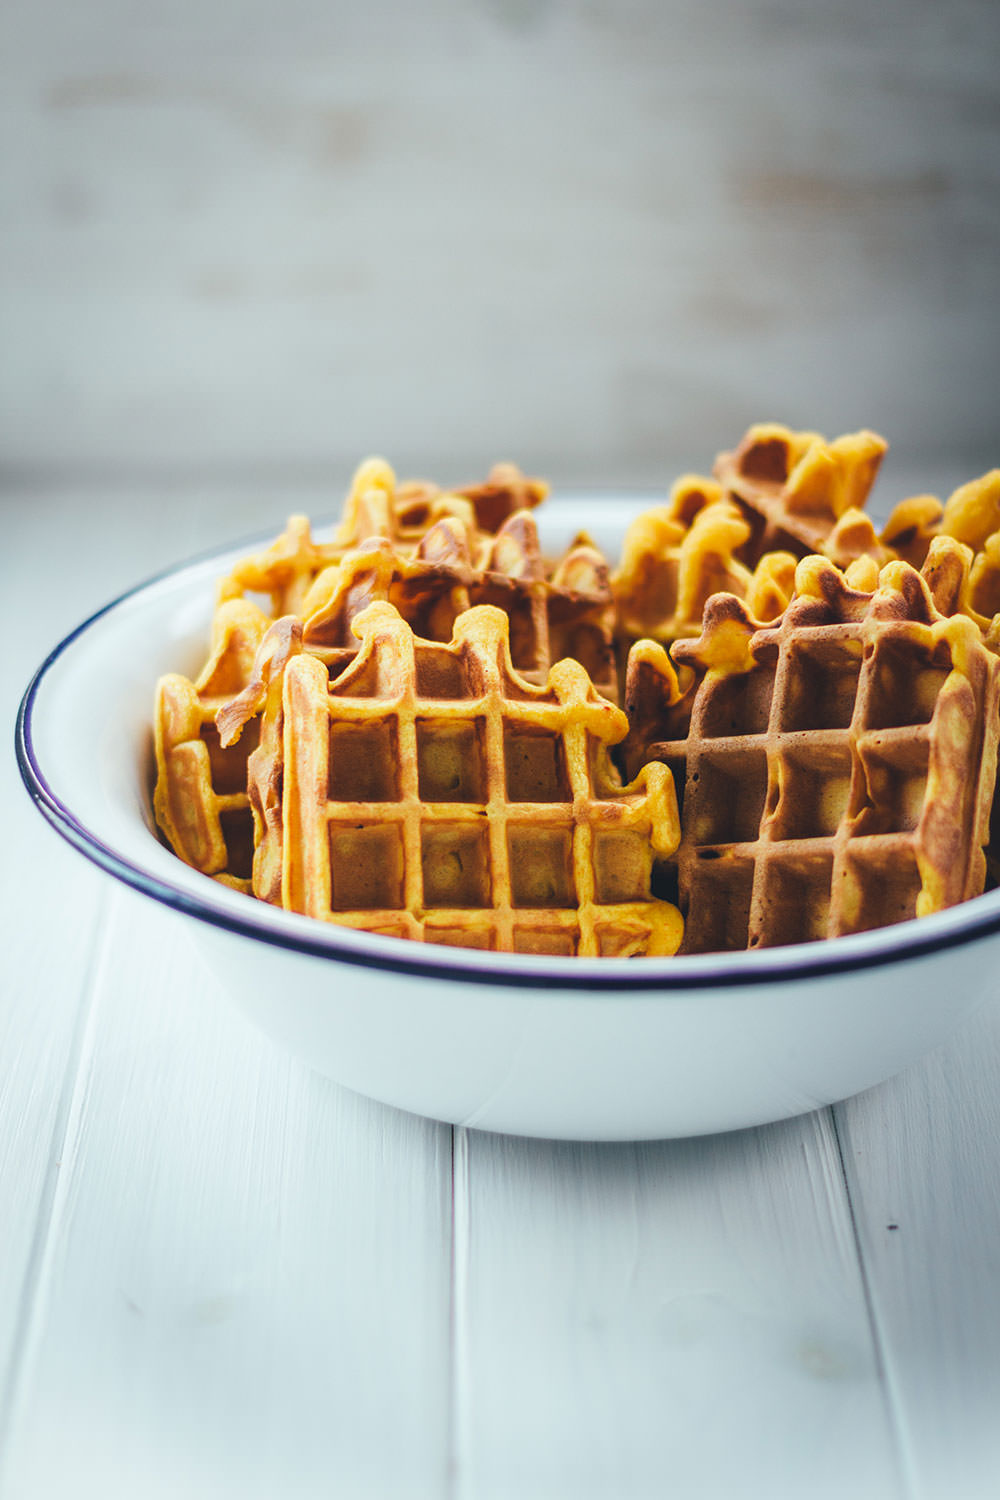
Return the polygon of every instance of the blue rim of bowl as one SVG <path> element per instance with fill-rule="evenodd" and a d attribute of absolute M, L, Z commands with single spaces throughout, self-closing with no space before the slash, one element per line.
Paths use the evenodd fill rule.
<path fill-rule="evenodd" d="M 163 570 L 129 588 L 83 620 L 51 650 L 31 678 L 20 703 L 15 726 L 15 752 L 22 779 L 36 807 L 58 834 L 99 868 L 145 896 L 214 927 L 289 951 L 363 968 L 494 987 L 533 988 L 580 991 L 661 992 L 750 987 L 837 975 L 905 962 L 988 938 L 1000 930 L 1000 898 L 987 910 L 962 903 L 942 913 L 826 942 L 726 953 L 662 958 L 571 960 L 574 972 L 561 969 L 566 959 L 533 954 L 531 968 L 520 967 L 518 954 L 491 954 L 502 966 L 490 969 L 462 959 L 465 950 L 364 933 L 321 922 L 315 939 L 305 933 L 273 930 L 254 921 L 254 898 L 247 898 L 248 914 L 224 911 L 145 870 L 104 843 L 53 793 L 36 758 L 32 736 L 32 713 L 39 688 L 53 665 L 76 641 L 108 613 L 157 584 L 239 548 L 238 541 Z M 954 921 L 948 931 L 938 933 L 934 918 L 948 914 Z M 857 937 L 866 940 L 861 951 L 853 945 Z M 357 950 L 345 937 L 362 940 Z"/>

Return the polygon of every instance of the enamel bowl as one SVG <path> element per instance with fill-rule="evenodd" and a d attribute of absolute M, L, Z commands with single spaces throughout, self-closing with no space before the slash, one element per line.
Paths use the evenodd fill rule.
<path fill-rule="evenodd" d="M 153 693 L 156 678 L 165 671 L 197 672 L 205 655 L 216 579 L 239 557 L 271 540 L 270 534 L 175 569 L 133 589 L 81 624 L 47 657 L 26 691 L 17 723 L 17 752 L 23 778 L 42 815 L 77 849 L 112 876 L 182 915 L 223 990 L 272 1038 L 342 1085 L 401 1108 L 467 1126 L 534 1136 L 611 1140 L 683 1136 L 750 1126 L 812 1110 L 879 1083 L 940 1043 L 995 987 L 1000 890 L 929 917 L 852 937 L 799 946 L 669 959 L 593 960 L 484 953 L 359 933 L 274 909 L 191 870 L 158 841 L 151 814 Z M 628 523 L 651 499 L 550 500 L 538 515 L 544 546 L 555 551 L 584 527 L 613 559 Z"/>

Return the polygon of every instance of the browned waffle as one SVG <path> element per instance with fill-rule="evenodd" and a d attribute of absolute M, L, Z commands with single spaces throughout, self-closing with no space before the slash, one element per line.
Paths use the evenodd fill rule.
<path fill-rule="evenodd" d="M 751 562 L 767 551 L 788 550 L 799 556 L 821 551 L 836 522 L 849 510 L 863 508 L 887 447 L 881 436 L 865 430 L 828 441 L 813 431 L 795 432 L 777 423 L 752 425 L 734 452 L 719 454 L 712 471 L 726 490 L 742 507 L 753 529 Z"/>
<path fill-rule="evenodd" d="M 970 546 L 975 553 L 984 546 L 988 538 L 1000 532 L 1000 469 L 994 469 L 954 491 L 945 504 L 941 521 L 942 532 Z"/>
<path fill-rule="evenodd" d="M 484 483 L 449 492 L 419 481 L 398 485 L 392 468 L 382 459 L 365 460 L 355 472 L 341 521 L 332 541 L 316 541 L 306 516 L 290 516 L 284 532 L 262 552 L 240 559 L 219 586 L 220 599 L 263 596 L 274 621 L 292 614 L 305 622 L 305 646 L 322 656 L 334 674 L 357 652 L 351 621 L 370 601 L 390 599 L 421 636 L 447 643 L 456 616 L 473 604 L 492 603 L 509 613 L 514 666 L 538 684 L 545 681 L 549 666 L 562 655 L 573 655 L 584 664 L 602 694 L 619 701 L 614 608 L 606 562 L 590 541 L 582 537 L 552 566 L 544 564 L 531 509 L 549 492 L 543 481 L 526 478 L 514 464 L 496 464 Z"/>
<path fill-rule="evenodd" d="M 353 476 L 340 521 L 330 541 L 315 540 L 307 516 L 291 515 L 282 534 L 264 550 L 240 560 L 220 586 L 222 598 L 257 594 L 269 597 L 271 618 L 302 613 L 303 604 L 318 575 L 373 539 L 385 539 L 401 557 L 410 557 L 431 529 L 444 520 L 464 534 L 470 556 L 476 553 L 516 511 L 538 505 L 548 491 L 543 482 L 526 478 L 514 464 L 496 465 L 484 483 L 449 492 L 423 482 L 398 484 L 392 467 L 382 458 L 370 458 L 361 463 Z"/>
<path fill-rule="evenodd" d="M 426 481 L 407 481 L 400 485 L 396 493 L 396 514 L 404 532 L 423 532 L 441 516 L 435 509 L 443 499 L 449 501 L 457 497 L 469 502 L 476 527 L 484 533 L 496 533 L 507 519 L 518 511 L 533 508 L 542 502 L 550 492 L 546 481 L 525 476 L 516 464 L 505 462 L 494 466 L 484 481 L 444 491 L 434 484 Z"/>
<path fill-rule="evenodd" d="M 705 952 L 800 942 L 867 930 L 946 907 L 981 891 L 996 769 L 1000 664 L 970 618 L 938 612 L 927 582 L 905 562 L 888 565 L 874 594 L 854 591 L 831 563 L 812 556 L 798 566 L 795 597 L 778 623 L 764 629 L 733 596 L 718 595 L 708 603 L 701 639 L 674 646 L 674 655 L 701 679 L 686 701 L 663 649 L 641 641 L 631 655 L 625 701 L 632 721 L 628 764 L 654 757 L 672 768 L 681 797 L 682 838 L 675 858 L 680 905 L 686 924 L 683 952 Z"/>
<path fill-rule="evenodd" d="M 381 538 L 404 556 L 420 543 L 425 531 L 447 517 L 465 536 L 470 547 L 477 543 L 473 509 L 467 501 L 451 496 L 438 497 L 426 506 L 426 526 L 403 525 L 397 512 L 394 471 L 381 459 L 369 459 L 360 465 L 353 478 L 342 519 L 331 541 L 321 542 L 314 539 L 307 516 L 291 515 L 282 534 L 263 551 L 240 560 L 220 586 L 221 597 L 239 597 L 248 593 L 269 596 L 271 618 L 303 614 L 306 601 L 319 575 L 342 562 L 353 550 Z"/>
<path fill-rule="evenodd" d="M 466 496 L 434 486 L 411 482 L 398 483 L 390 465 L 380 458 L 369 458 L 355 471 L 335 539 L 340 556 L 374 537 L 389 540 L 398 551 L 407 555 L 438 522 L 447 519 L 459 524 L 466 533 L 471 547 L 484 529 L 479 523 L 475 507 Z"/>
<path fill-rule="evenodd" d="M 880 534 L 879 541 L 891 551 L 894 557 L 904 560 L 919 568 L 923 565 L 930 543 L 939 532 L 943 508 L 940 501 L 934 496 L 924 494 L 912 496 L 901 501 L 895 506 Z"/>
<path fill-rule="evenodd" d="M 670 505 L 643 513 L 630 525 L 625 538 L 621 565 L 612 576 L 620 639 L 626 647 L 642 637 L 666 643 L 699 633 L 705 601 L 714 593 L 727 592 L 747 601 L 752 612 L 764 620 L 780 615 L 790 597 L 796 561 L 791 553 L 776 551 L 763 554 L 753 571 L 739 558 L 752 530 L 737 506 L 723 497 L 688 510 L 689 520 L 681 520 L 676 496 Z M 690 477 L 681 483 L 684 497 L 691 496 Z"/>
<path fill-rule="evenodd" d="M 450 645 L 419 640 L 390 603 L 369 605 L 353 623 L 362 647 L 354 662 L 332 683 L 322 662 L 305 652 L 292 656 L 283 670 L 282 764 L 269 779 L 283 784 L 282 902 L 289 909 L 356 928 L 454 945 L 519 952 L 618 956 L 675 952 L 682 933 L 676 908 L 651 896 L 652 862 L 672 852 L 678 834 L 672 779 L 664 766 L 650 766 L 632 786 L 621 788 L 607 750 L 626 734 L 623 712 L 596 694 L 581 665 L 565 659 L 552 668 L 544 688 L 527 683 L 511 667 L 506 613 L 486 605 L 461 614 Z"/>
<path fill-rule="evenodd" d="M 347 553 L 341 562 L 319 574 L 303 605 L 304 638 L 307 648 L 322 659 L 332 675 L 337 675 L 356 655 L 360 645 L 352 629 L 354 619 L 372 602 L 391 600 L 413 627 L 428 638 L 449 640 L 455 617 L 469 606 L 468 590 L 473 572 L 465 531 L 441 520 L 428 533 L 412 558 L 403 557 L 387 539 L 376 538 Z"/>
<path fill-rule="evenodd" d="M 648 510 L 634 520 L 625 534 L 621 564 L 611 578 L 622 635 L 631 640 L 647 637 L 665 642 L 698 633 L 705 601 L 713 592 L 726 591 L 745 597 L 752 573 L 735 556 L 751 532 L 736 506 L 722 498 L 697 510 L 687 523 L 675 518 L 670 506 Z"/>
<path fill-rule="evenodd" d="M 473 556 L 465 528 L 454 518 L 441 519 L 424 535 L 411 556 L 400 553 L 389 541 L 376 538 L 353 550 L 318 576 L 302 604 L 305 647 L 323 660 L 335 676 L 359 650 L 352 621 L 371 602 L 389 600 L 421 638 L 448 643 L 457 616 L 473 605 L 488 603 L 503 609 L 510 621 L 511 654 L 515 668 L 532 682 L 543 683 L 554 660 L 571 655 L 585 666 L 600 692 L 617 702 L 619 693 L 614 648 L 614 610 L 607 567 L 601 554 L 587 540 L 578 540 L 548 573 L 544 565 L 533 516 L 523 510 L 506 519 L 496 536 L 484 539 Z"/>
<path fill-rule="evenodd" d="M 219 598 L 241 598 L 249 594 L 268 596 L 270 618 L 275 619 L 287 614 L 298 614 L 316 575 L 341 557 L 344 549 L 333 543 L 320 543 L 313 538 L 309 518 L 297 514 L 289 517 L 284 531 L 262 552 L 250 555 L 238 561 L 228 576 L 219 583 Z"/>
<path fill-rule="evenodd" d="M 218 709 L 245 688 L 253 675 L 256 654 L 270 621 L 255 605 L 239 598 L 220 603 L 213 619 L 211 656 L 196 681 L 179 674 L 164 675 L 157 685 L 154 729 L 157 776 L 153 802 L 157 823 L 177 854 L 187 863 L 241 889 L 249 890 L 253 841 L 247 789 L 247 760 L 257 740 L 256 725 L 239 744 L 223 746 L 214 721 Z"/>

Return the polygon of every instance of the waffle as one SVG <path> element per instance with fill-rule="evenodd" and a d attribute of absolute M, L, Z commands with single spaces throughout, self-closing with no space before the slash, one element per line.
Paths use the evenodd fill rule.
<path fill-rule="evenodd" d="M 532 953 L 597 955 L 670 954 L 682 938 L 677 908 L 651 896 L 652 863 L 671 854 L 679 834 L 672 779 L 664 766 L 651 766 L 630 786 L 621 788 L 607 750 L 628 728 L 623 712 L 596 694 L 582 666 L 566 659 L 553 666 L 543 688 L 526 682 L 511 667 L 507 614 L 491 606 L 477 606 L 458 617 L 453 641 L 445 645 L 419 639 L 391 604 L 377 601 L 353 621 L 362 647 L 352 664 L 331 684 L 324 663 L 305 651 L 291 656 L 283 670 L 282 764 L 270 778 L 283 784 L 282 904 L 289 909 L 353 928 L 465 947 Z"/>
<path fill-rule="evenodd" d="M 303 515 L 291 515 L 282 534 L 264 550 L 240 560 L 220 586 L 221 598 L 242 597 L 249 593 L 268 597 L 271 619 L 302 614 L 304 602 L 320 573 L 340 563 L 352 551 L 376 538 L 386 540 L 400 556 L 410 557 L 433 527 L 446 520 L 465 535 L 470 555 L 477 553 L 515 512 L 538 505 L 548 492 L 546 484 L 526 478 L 514 464 L 496 465 L 484 483 L 467 487 L 462 491 L 446 491 L 421 481 L 398 484 L 392 467 L 381 458 L 366 459 L 353 476 L 340 521 L 331 541 L 321 542 L 313 537 L 309 520 Z"/>
<path fill-rule="evenodd" d="M 568 654 L 583 662 L 600 692 L 617 702 L 619 697 L 613 600 L 606 561 L 588 539 L 582 537 L 551 567 L 544 563 L 531 510 L 549 491 L 542 481 L 525 477 L 513 463 L 496 465 L 484 483 L 451 492 L 420 481 L 398 485 L 391 466 L 377 457 L 361 463 L 353 478 L 342 519 L 331 542 L 316 541 L 307 516 L 290 516 L 283 533 L 263 551 L 240 560 L 219 586 L 220 600 L 261 596 L 273 621 L 293 614 L 305 622 L 305 646 L 323 657 L 332 673 L 341 670 L 358 650 L 351 628 L 353 617 L 371 601 L 390 599 L 421 636 L 447 643 L 456 616 L 471 605 L 489 602 L 505 610 L 511 621 L 511 646 L 515 668 L 542 684 L 553 661 Z"/>
<path fill-rule="evenodd" d="M 616 654 L 616 614 L 608 566 L 603 554 L 586 535 L 579 535 L 546 578 L 546 618 L 549 664 L 569 657 L 582 665 L 599 693 L 617 705 L 620 700 L 620 687 Z M 539 673 L 537 680 L 540 684 L 546 679 Z"/>
<path fill-rule="evenodd" d="M 957 489 L 945 504 L 941 520 L 941 531 L 978 551 L 985 546 L 987 539 L 1000 532 L 1000 469 L 995 469 Z"/>
<path fill-rule="evenodd" d="M 845 571 L 855 562 L 866 559 L 874 565 L 874 578 L 885 564 L 898 558 L 898 554 L 880 537 L 870 516 L 858 507 L 850 507 L 836 521 L 817 551 Z"/>
<path fill-rule="evenodd" d="M 904 560 L 922 569 L 936 540 L 945 537 L 969 546 L 972 555 L 968 586 L 958 607 L 987 627 L 1000 610 L 1000 470 L 994 470 L 956 489 L 944 505 L 932 495 L 916 495 L 899 502 L 876 538 L 871 521 L 860 512 L 850 512 L 840 519 L 821 550 L 840 566 L 864 553 L 882 563 L 890 559 Z"/>
<path fill-rule="evenodd" d="M 308 517 L 291 515 L 282 534 L 263 551 L 240 560 L 220 586 L 221 597 L 242 597 L 249 593 L 267 596 L 272 620 L 291 614 L 302 616 L 306 600 L 319 576 L 342 562 L 349 553 L 375 539 L 383 539 L 402 553 L 416 546 L 426 530 L 447 516 L 464 532 L 474 532 L 473 508 L 464 500 L 444 498 L 428 506 L 425 529 L 401 524 L 395 505 L 395 475 L 382 459 L 365 460 L 355 473 L 342 518 L 332 541 L 320 542 L 313 537 Z"/>
<path fill-rule="evenodd" d="M 344 549 L 332 543 L 320 543 L 313 538 L 309 518 L 297 514 L 289 517 L 283 532 L 263 551 L 238 560 L 230 574 L 219 583 L 219 599 L 237 599 L 253 594 L 267 597 L 270 619 L 300 612 L 305 598 L 317 574 L 341 558 Z"/>
<path fill-rule="evenodd" d="M 828 443 L 816 434 L 765 424 L 750 429 L 736 453 L 720 455 L 715 470 L 725 482 L 688 473 L 674 484 L 667 504 L 640 515 L 626 533 L 621 565 L 612 576 L 622 654 L 641 637 L 666 643 L 699 635 L 704 604 L 714 592 L 728 592 L 747 602 L 749 613 L 763 623 L 776 618 L 790 602 L 796 562 L 811 550 L 837 564 L 855 590 L 873 592 L 882 566 L 899 559 L 921 568 L 936 537 L 948 536 L 969 544 L 975 553 L 961 608 L 986 628 L 1000 609 L 1000 469 L 958 489 L 944 507 L 933 496 L 915 496 L 898 503 L 881 532 L 862 508 L 886 445 L 872 433 L 857 433 Z"/>
<path fill-rule="evenodd" d="M 547 681 L 551 653 L 573 657 L 594 677 L 603 696 L 617 702 L 618 689 L 613 646 L 613 612 L 607 568 L 601 555 L 583 538 L 571 546 L 548 580 L 544 580 L 533 520 L 527 515 L 515 515 L 503 526 L 485 560 L 494 567 L 477 571 L 471 566 L 465 534 L 449 520 L 439 522 L 427 534 L 412 561 L 400 557 L 386 540 L 377 538 L 348 553 L 341 563 L 320 573 L 304 603 L 305 623 L 289 615 L 272 624 L 261 642 L 255 663 L 240 691 L 217 709 L 216 720 L 222 747 L 234 745 L 250 722 L 259 719 L 260 748 L 247 758 L 248 793 L 254 824 L 253 892 L 264 900 L 280 901 L 282 826 L 280 762 L 281 675 L 291 656 L 305 650 L 322 662 L 330 679 L 336 678 L 359 654 L 354 621 L 371 603 L 391 601 L 416 635 L 433 642 L 450 642 L 456 619 L 476 601 L 498 599 L 508 619 L 511 643 L 516 645 L 520 675 L 539 685 Z"/>
<path fill-rule="evenodd" d="M 916 568 L 922 567 L 932 540 L 939 533 L 943 507 L 936 497 L 924 494 L 906 498 L 895 506 L 880 534 L 879 540 L 898 559 L 907 561 Z"/>
<path fill-rule="evenodd" d="M 674 861 L 685 932 L 682 952 L 704 952 L 803 942 L 867 930 L 947 907 L 982 890 L 996 767 L 1000 662 L 984 645 L 974 620 L 938 611 L 928 581 L 903 561 L 887 566 L 874 593 L 856 592 L 829 561 L 810 556 L 797 569 L 795 597 L 779 621 L 763 629 L 736 598 L 720 594 L 708 603 L 701 638 L 674 646 L 673 656 L 697 676 L 697 686 L 685 697 L 666 653 L 652 642 L 640 642 L 630 659 L 625 701 L 633 725 L 626 757 L 632 768 L 649 756 L 672 768 L 681 795 L 682 836 Z M 968 565 L 968 556 L 949 549 L 939 558 L 946 570 Z"/>
<path fill-rule="evenodd" d="M 428 561 L 420 549 L 410 561 L 400 554 L 387 539 L 375 538 L 347 554 L 341 563 L 320 573 L 304 602 L 302 614 L 306 647 L 323 660 L 331 675 L 337 675 L 357 654 L 359 644 L 352 630 L 353 621 L 371 602 L 392 600 L 414 628 L 433 639 L 450 639 L 454 618 L 469 606 L 468 589 L 474 573 L 465 534 L 442 520 L 425 537 L 435 561 Z"/>
<path fill-rule="evenodd" d="M 460 487 L 447 493 L 427 481 L 409 481 L 399 486 L 396 495 L 396 511 L 401 527 L 421 533 L 440 516 L 434 509 L 444 500 L 462 499 L 470 505 L 475 525 L 484 533 L 496 533 L 507 519 L 518 511 L 533 508 L 542 502 L 549 493 L 549 485 L 541 480 L 525 476 L 516 464 L 507 462 L 494 465 L 485 481 Z"/>
<path fill-rule="evenodd" d="M 882 438 L 866 429 L 828 442 L 819 433 L 794 431 L 778 424 L 751 425 L 736 450 L 718 455 L 713 472 L 728 494 L 740 504 L 752 528 L 751 556 L 754 561 L 766 552 L 781 549 L 800 556 L 821 551 L 831 531 L 847 510 L 863 508 L 887 447 Z"/>
<path fill-rule="evenodd" d="M 946 537 L 967 545 L 972 553 L 968 587 L 959 608 L 969 613 L 987 628 L 1000 610 L 1000 470 L 995 469 L 956 489 L 944 505 L 933 495 L 919 495 L 903 500 L 894 508 L 878 539 L 891 555 L 922 568 L 936 539 Z"/>
<path fill-rule="evenodd" d="M 479 524 L 475 507 L 465 496 L 421 483 L 398 484 L 393 470 L 383 459 L 373 458 L 363 462 L 355 472 L 335 539 L 340 556 L 375 536 L 387 539 L 402 553 L 411 551 L 433 526 L 446 518 L 463 527 L 472 547 L 476 535 L 486 531 Z"/>
<path fill-rule="evenodd" d="M 712 498 L 711 481 L 698 485 L 687 475 L 675 488 L 669 506 L 652 509 L 636 518 L 626 533 L 621 565 L 612 576 L 619 634 L 626 646 L 643 637 L 665 643 L 699 634 L 705 602 L 713 593 L 728 592 L 748 601 L 753 612 L 765 620 L 778 616 L 789 601 L 796 560 L 792 554 L 777 551 L 764 554 L 753 571 L 739 558 L 751 535 L 751 528 L 736 505 L 724 498 Z"/>
<path fill-rule="evenodd" d="M 174 851 L 188 864 L 242 890 L 249 890 L 253 842 L 247 785 L 247 762 L 257 740 L 256 725 L 241 743 L 223 747 L 215 722 L 216 712 L 244 688 L 254 675 L 256 654 L 270 623 L 266 615 L 251 602 L 232 598 L 219 605 L 213 619 L 211 654 L 196 681 L 177 673 L 161 677 L 157 687 L 154 730 L 157 776 L 154 794 L 155 819 Z"/>
<path fill-rule="evenodd" d="M 503 609 L 510 621 L 511 654 L 515 668 L 530 681 L 542 685 L 554 660 L 571 655 L 584 665 L 599 691 L 617 703 L 619 692 L 614 645 L 614 609 L 607 566 L 599 551 L 585 539 L 576 541 L 550 572 L 545 569 L 533 517 L 523 510 L 506 519 L 495 536 L 483 540 L 473 556 L 465 528 L 454 518 L 441 519 L 425 534 L 409 558 L 378 537 L 347 553 L 340 563 L 321 572 L 302 604 L 305 647 L 321 658 L 333 676 L 343 669 L 359 650 L 352 627 L 354 619 L 370 602 L 391 601 L 419 637 L 447 643 L 458 615 L 473 605 L 489 603 Z"/>

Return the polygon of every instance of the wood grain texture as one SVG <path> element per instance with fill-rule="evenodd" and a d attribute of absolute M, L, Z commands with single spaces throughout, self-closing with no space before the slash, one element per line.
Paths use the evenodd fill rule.
<path fill-rule="evenodd" d="M 88 1012 L 94 997 L 94 971 L 99 927 L 109 891 L 92 870 L 44 825 L 23 789 L 13 758 L 14 720 L 23 689 L 47 650 L 91 605 L 85 577 L 71 568 L 69 551 L 60 559 L 60 540 L 70 543 L 71 525 L 60 533 L 60 522 L 79 511 L 65 496 L 41 504 L 23 493 L 0 496 L 5 558 L 0 604 L 0 713 L 8 738 L 0 766 L 0 800 L 7 849 L 17 854 L 0 862 L 2 973 L 0 977 L 0 1228 L 3 1268 L 0 1278 L 0 1450 L 14 1373 L 18 1365 L 58 1181 L 69 1100 Z M 96 588 L 104 582 L 99 565 Z"/>
<path fill-rule="evenodd" d="M 48 1230 L 58 1177 L 70 1087 L 93 993 L 95 934 L 107 895 L 97 877 L 51 833 L 45 831 L 16 780 L 11 760 L 0 766 L 0 788 L 5 806 L 5 834 L 23 856 L 0 872 L 0 908 L 4 912 L 2 976 L 0 983 L 0 1222 L 3 1246 L 3 1273 L 0 1277 L 0 1452 L 11 1385 L 26 1334 L 25 1323 Z"/>
<path fill-rule="evenodd" d="M 460 1342 L 461 1450 L 469 1497 L 574 1495 L 599 1497 L 861 1496 L 879 1500 L 902 1493 L 836 1143 L 826 1113 L 771 1128 L 709 1139 L 622 1147 L 528 1143 L 468 1133 L 466 1175 L 456 1174 L 456 1195 L 468 1193 L 464 1285 L 457 1290 L 465 1326 Z"/>
<path fill-rule="evenodd" d="M 884 1349 L 889 1393 L 899 1421 L 910 1495 L 916 1500 L 994 1500 L 1000 1467 L 1000 1251 L 1000 1004 L 994 1002 L 964 1028 L 951 1044 L 896 1079 L 838 1107 L 847 1174 L 856 1213 L 875 1320 Z"/>
<path fill-rule="evenodd" d="M 366 1103 L 279 1056 L 222 999 L 176 920 L 124 890 L 115 894 L 96 984 L 98 997 L 71 1100 L 63 1162 L 19 1380 L 6 1492 L 10 1495 L 274 1496 L 324 1494 L 441 1495 L 446 1465 L 451 1148 L 449 1130 Z"/>

